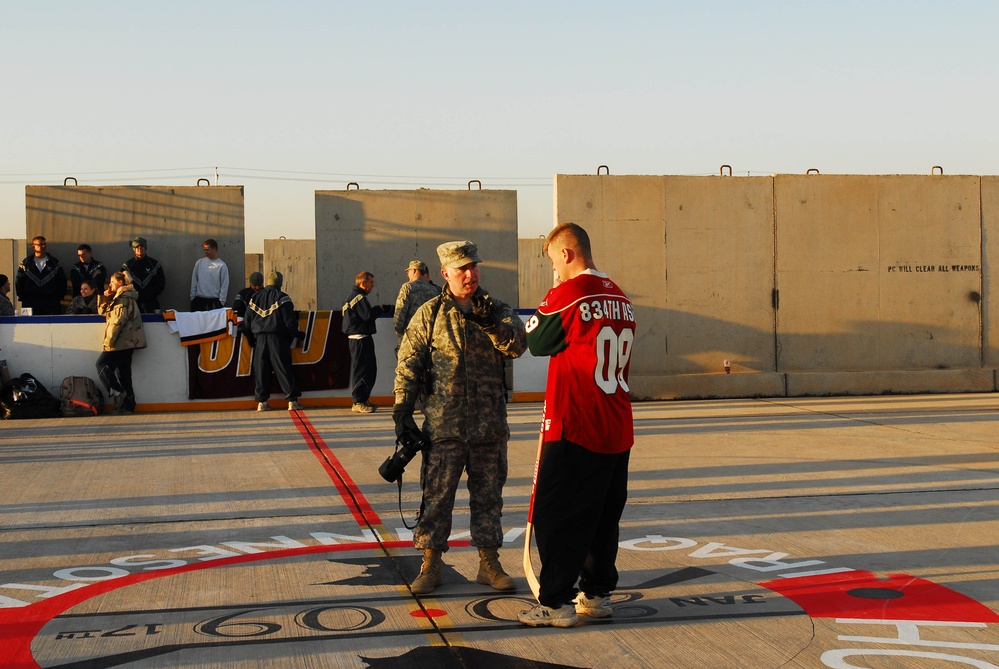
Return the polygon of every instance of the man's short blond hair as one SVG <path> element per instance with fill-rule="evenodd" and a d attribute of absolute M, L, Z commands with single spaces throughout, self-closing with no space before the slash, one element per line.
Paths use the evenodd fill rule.
<path fill-rule="evenodd" d="M 592 260 L 592 255 L 589 237 L 585 230 L 577 224 L 570 222 L 560 224 L 550 231 L 546 238 L 543 248 L 543 253 L 547 254 L 550 246 L 554 244 L 564 247 L 571 248 L 580 254 L 584 260 L 588 262 Z"/>

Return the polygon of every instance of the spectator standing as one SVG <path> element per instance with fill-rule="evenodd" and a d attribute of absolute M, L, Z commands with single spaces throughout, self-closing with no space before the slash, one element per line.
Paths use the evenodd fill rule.
<path fill-rule="evenodd" d="M 96 315 L 98 312 L 98 291 L 97 281 L 93 279 L 85 279 L 80 286 L 80 294 L 75 296 L 65 313 L 68 315 Z"/>
<path fill-rule="evenodd" d="M 527 324 L 529 351 L 536 356 L 550 356 L 542 426 L 543 441 L 533 503 L 533 526 L 541 559 L 539 604 L 519 614 L 519 621 L 530 626 L 570 627 L 578 622 L 578 614 L 596 618 L 610 617 L 609 597 L 619 581 L 615 563 L 619 540 L 619 523 L 627 498 L 629 453 L 635 439 L 628 382 L 630 358 L 635 337 L 635 320 L 631 301 L 593 262 L 589 238 L 584 229 L 570 222 L 558 226 L 548 234 L 543 250 L 551 260 L 557 281 Z"/>
<path fill-rule="evenodd" d="M 32 239 L 33 253 L 20 262 L 16 275 L 15 282 L 17 297 L 23 307 L 31 307 L 33 315 L 62 315 L 61 299 L 66 295 L 67 279 L 64 271 L 58 260 L 47 253 L 47 242 L 45 237 L 37 236 Z"/>
<path fill-rule="evenodd" d="M 207 311 L 221 308 L 226 304 L 229 287 L 229 279 L 227 266 L 219 257 L 217 241 L 210 238 L 203 241 L 203 249 L 205 256 L 196 262 L 192 274 L 190 294 L 191 298 L 190 311 Z"/>
<path fill-rule="evenodd" d="M 393 316 L 394 326 L 398 339 L 401 339 L 410 321 L 418 308 L 427 301 L 441 293 L 441 289 L 430 280 L 428 265 L 420 260 L 412 260 L 405 271 L 409 280 L 401 286 L 397 297 Z"/>
<path fill-rule="evenodd" d="M 95 281 L 97 292 L 104 292 L 107 281 L 107 270 L 104 264 L 93 258 L 92 250 L 89 244 L 80 244 L 77 250 L 78 261 L 70 268 L 70 281 L 72 285 L 72 294 L 74 298 L 81 294 L 81 287 L 86 279 Z"/>
<path fill-rule="evenodd" d="M 15 310 L 8 296 L 11 290 L 10 280 L 6 274 L 0 274 L 0 316 L 15 316 Z"/>
<path fill-rule="evenodd" d="M 234 313 L 241 319 L 245 316 L 247 305 L 251 297 L 263 287 L 264 279 L 261 272 L 252 272 L 249 277 L 249 285 L 239 291 L 234 299 L 233 306 Z"/>
<path fill-rule="evenodd" d="M 288 403 L 288 411 L 303 410 L 298 400 L 301 394 L 292 366 L 291 346 L 295 337 L 304 339 L 304 333 L 299 331 L 297 315 L 291 298 L 280 290 L 283 283 L 283 275 L 279 272 L 271 272 L 267 278 L 266 285 L 249 299 L 242 327 L 243 334 L 253 350 L 252 365 L 256 380 L 255 391 L 258 412 L 271 410 L 268 402 L 272 377 L 276 376 Z"/>
<path fill-rule="evenodd" d="M 138 292 L 126 280 L 127 274 L 118 271 L 111 276 L 109 286 L 98 301 L 98 311 L 106 320 L 103 351 L 97 359 L 96 366 L 99 377 L 108 391 L 110 397 L 114 398 L 115 414 L 132 414 L 137 406 L 133 387 L 131 367 L 134 350 L 147 347 L 138 302 Z"/>
<path fill-rule="evenodd" d="M 395 403 L 393 415 L 397 437 L 418 429 L 413 414 L 427 378 L 431 383 L 423 411 L 425 418 L 423 430 L 433 445 L 424 453 L 421 471 L 422 507 L 414 534 L 414 547 L 423 551 L 422 569 L 410 587 L 415 594 L 428 594 L 442 583 L 442 554 L 447 551 L 456 492 L 463 472 L 467 472 L 471 542 L 478 547 L 480 563 L 476 581 L 498 590 L 512 590 L 516 586 L 499 562 L 498 550 L 502 543 L 502 491 L 507 475 L 507 444 L 510 435 L 506 409 L 505 359 L 519 357 L 526 349 L 525 327 L 515 309 L 486 293 L 479 285 L 479 257 L 475 243 L 455 240 L 437 248 L 445 284 L 442 294 L 426 302 L 415 314 L 401 341 L 394 385 Z"/>
<path fill-rule="evenodd" d="M 347 335 L 351 361 L 351 383 L 352 411 L 356 413 L 371 413 L 377 409 L 369 400 L 377 375 L 377 363 L 373 337 L 376 332 L 376 320 L 384 312 L 391 312 L 392 308 L 384 305 L 373 306 L 367 298 L 375 286 L 374 274 L 363 270 L 355 277 L 355 285 L 342 307 L 343 331 Z"/>
<path fill-rule="evenodd" d="M 138 293 L 138 304 L 142 313 L 160 313 L 160 308 L 158 298 L 165 288 L 166 282 L 164 270 L 158 261 L 146 254 L 147 244 L 146 239 L 142 237 L 137 237 L 131 241 L 134 257 L 124 262 L 121 269 L 128 274 L 128 281 Z"/>

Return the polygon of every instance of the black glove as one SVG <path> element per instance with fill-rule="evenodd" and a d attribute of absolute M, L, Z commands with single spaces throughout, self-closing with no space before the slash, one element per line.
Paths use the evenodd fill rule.
<path fill-rule="evenodd" d="M 394 315 L 395 307 L 393 304 L 385 304 L 380 307 L 383 313 L 390 315 Z"/>
<path fill-rule="evenodd" d="M 419 433 L 420 431 L 413 417 L 414 409 L 410 406 L 402 404 L 395 404 L 393 411 L 393 418 L 395 425 L 395 433 L 397 437 L 401 439 L 404 434 L 410 430 Z"/>
<path fill-rule="evenodd" d="M 254 348 L 256 342 L 255 337 L 252 333 L 244 332 L 243 335 L 248 344 L 252 348 Z"/>
<path fill-rule="evenodd" d="M 298 331 L 295 336 L 298 339 L 302 342 L 304 342 L 306 338 L 307 334 L 305 331 Z"/>
<path fill-rule="evenodd" d="M 477 325 L 484 331 L 488 333 L 492 332 L 495 328 L 496 324 L 496 316 L 493 303 L 488 294 L 477 294 L 472 294 L 471 301 L 471 310 L 467 318 Z"/>

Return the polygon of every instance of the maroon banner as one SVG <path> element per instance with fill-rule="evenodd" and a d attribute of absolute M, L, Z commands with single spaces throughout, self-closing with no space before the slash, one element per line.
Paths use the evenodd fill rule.
<path fill-rule="evenodd" d="M 350 379 L 350 360 L 347 337 L 342 332 L 342 316 L 340 312 L 322 311 L 301 311 L 299 315 L 300 329 L 307 333 L 305 340 L 292 350 L 293 369 L 302 391 L 309 391 L 348 388 Z M 241 335 L 187 347 L 189 366 L 189 399 L 214 399 L 253 396 L 255 383 L 251 368 L 252 350 Z M 270 392 L 278 395 L 282 393 L 275 379 Z"/>

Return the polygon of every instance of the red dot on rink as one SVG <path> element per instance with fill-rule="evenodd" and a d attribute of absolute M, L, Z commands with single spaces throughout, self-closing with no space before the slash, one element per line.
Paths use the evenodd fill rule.
<path fill-rule="evenodd" d="M 409 614 L 413 617 L 417 617 L 434 618 L 443 616 L 448 615 L 446 611 L 439 609 L 426 609 L 424 610 L 419 610 L 413 611 Z"/>

